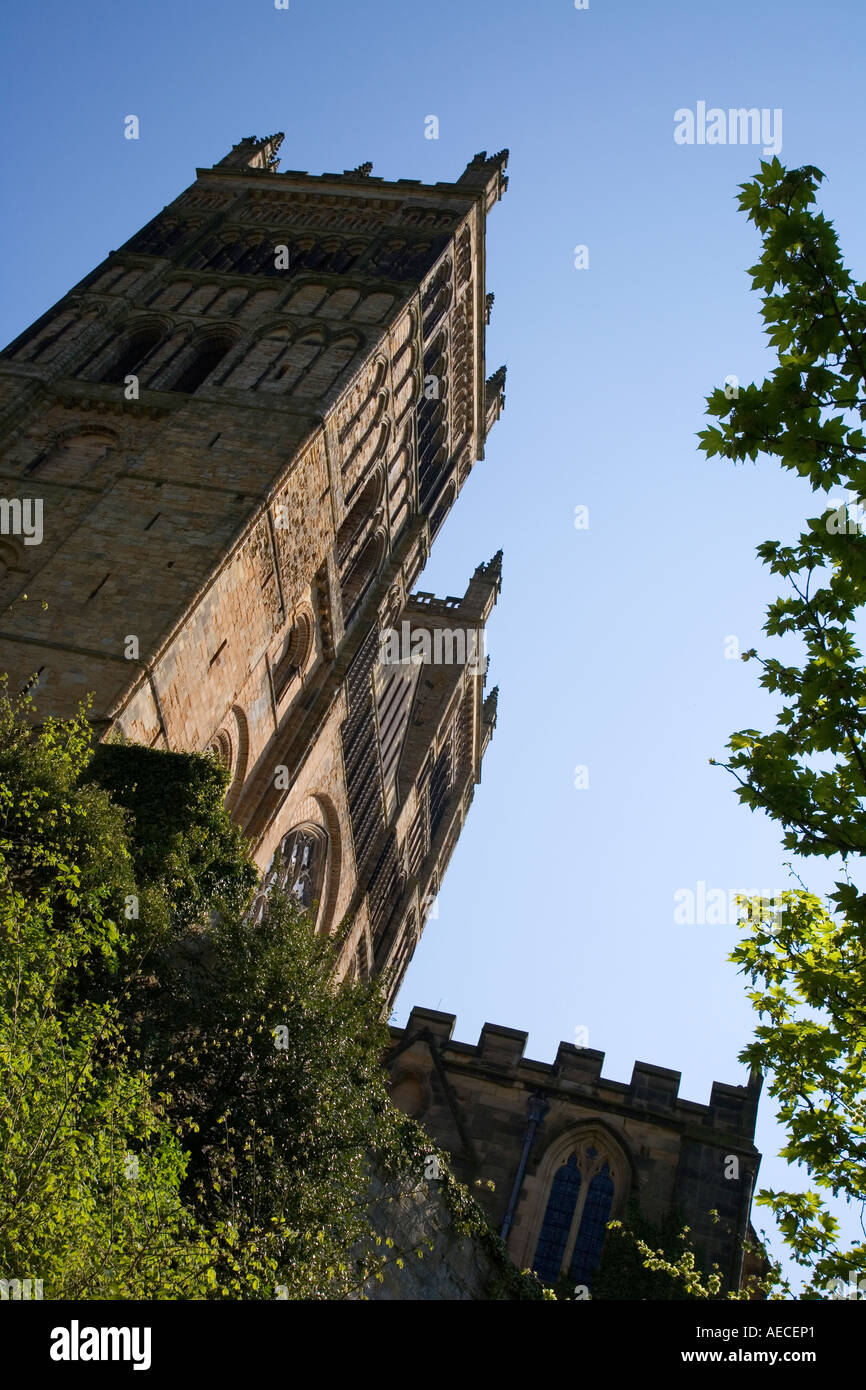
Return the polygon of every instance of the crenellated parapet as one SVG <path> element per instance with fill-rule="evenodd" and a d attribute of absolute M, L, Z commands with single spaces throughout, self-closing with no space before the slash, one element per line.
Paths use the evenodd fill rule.
<path fill-rule="evenodd" d="M 604 1077 L 604 1052 L 562 1041 L 552 1062 L 526 1057 L 527 1032 L 486 1022 L 475 1044 L 454 1040 L 455 1015 L 415 1006 L 404 1028 L 392 1027 L 388 1062 L 394 1102 L 418 1119 L 434 1141 L 449 1151 L 457 1175 L 467 1183 L 481 1182 L 480 1197 L 520 1268 L 533 1267 L 553 1284 L 563 1269 L 591 1281 L 600 1248 L 592 1223 L 625 1216 L 633 1199 L 647 1220 L 657 1223 L 671 1217 L 689 1226 L 702 1267 L 719 1266 L 727 1288 L 739 1287 L 752 1191 L 760 1161 L 753 1137 L 761 1078 L 755 1073 L 744 1086 L 714 1082 L 709 1103 L 694 1103 L 679 1096 L 680 1072 L 638 1060 L 627 1083 Z M 562 1206 L 569 1192 L 571 1215 L 562 1227 Z M 581 1216 L 593 1190 L 587 1228 Z"/>
<path fill-rule="evenodd" d="M 622 1083 L 602 1076 L 605 1052 L 561 1041 L 554 1062 L 544 1063 L 524 1057 L 528 1033 L 492 1023 L 484 1023 L 476 1045 L 453 1041 L 457 1016 L 414 1006 L 404 1029 L 391 1027 L 392 1040 L 398 1047 L 414 1035 L 427 1035 L 434 1040 L 440 1055 L 458 1068 L 508 1074 L 509 1082 L 568 1095 L 590 1096 L 615 1109 L 663 1115 L 683 1127 L 704 1126 L 713 1131 L 753 1139 L 757 1102 L 762 1082 L 756 1073 L 745 1086 L 714 1082 L 709 1103 L 699 1104 L 679 1097 L 680 1072 L 636 1060 L 629 1083 Z"/>

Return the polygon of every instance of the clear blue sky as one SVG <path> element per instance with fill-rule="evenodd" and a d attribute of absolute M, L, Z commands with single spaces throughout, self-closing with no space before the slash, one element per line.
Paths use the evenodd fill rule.
<path fill-rule="evenodd" d="M 737 935 L 732 927 L 674 925 L 673 900 L 678 888 L 771 891 L 786 884 L 777 828 L 739 807 L 726 774 L 707 765 L 734 729 L 769 724 L 772 710 L 752 666 L 724 658 L 727 637 L 755 645 L 774 585 L 753 554 L 762 539 L 792 537 L 815 507 L 805 486 L 767 460 L 741 468 L 696 453 L 704 396 L 731 373 L 746 383 L 771 365 L 745 269 L 757 259 L 758 239 L 735 206 L 736 186 L 758 169 L 758 147 L 674 144 L 674 111 L 688 106 L 782 108 L 783 163 L 816 163 L 828 176 L 822 200 L 858 278 L 866 276 L 866 195 L 862 173 L 866 9 L 859 0 L 730 0 L 723 7 L 689 0 L 595 0 L 582 12 L 570 0 L 294 1 L 282 12 L 269 0 L 149 0 L 148 5 L 44 3 L 7 9 L 3 65 L 4 341 L 14 336 L 243 136 L 285 130 L 282 167 L 339 171 L 370 159 L 385 178 L 455 179 L 476 150 L 510 147 L 510 190 L 488 220 L 488 286 L 497 296 L 488 341 L 488 371 L 508 362 L 507 408 L 438 542 L 421 587 L 460 594 L 476 564 L 504 547 L 504 589 L 490 629 L 491 679 L 501 684 L 500 719 L 471 815 L 396 1008 L 401 1023 L 415 1002 L 457 1013 L 457 1038 L 474 1042 L 485 1019 L 530 1031 L 528 1055 L 545 1061 L 583 1025 L 612 1079 L 628 1080 L 635 1058 L 682 1070 L 682 1095 L 706 1102 L 713 1079 L 744 1082 L 736 1056 L 753 1028 L 742 982 L 725 958 Z M 773 1155 L 782 1139 L 765 1104 L 759 1130 L 763 1183 L 802 1185 Z M 123 139 L 125 115 L 139 115 L 141 140 Z M 575 245 L 589 246 L 589 269 L 574 269 Z M 573 527 L 577 505 L 590 506 L 589 530 Z M 424 139 L 427 115 L 439 116 L 439 140 Z M 574 788 L 575 765 L 589 768 L 589 789 Z"/>

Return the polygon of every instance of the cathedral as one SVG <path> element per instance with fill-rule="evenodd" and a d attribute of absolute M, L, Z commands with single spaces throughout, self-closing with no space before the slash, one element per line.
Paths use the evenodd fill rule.
<path fill-rule="evenodd" d="M 486 216 L 507 190 L 507 151 L 476 154 L 455 182 L 384 181 L 367 164 L 339 173 L 278 172 L 280 137 L 245 138 L 21 335 L 0 356 L 3 451 L 0 457 L 0 663 L 14 691 L 29 691 L 37 715 L 72 716 L 87 695 L 96 732 L 164 751 L 209 751 L 229 772 L 228 809 L 249 838 L 265 894 L 278 881 L 294 892 L 324 934 L 350 920 L 337 968 L 340 977 L 381 978 L 392 1006 L 468 814 L 497 719 L 497 690 L 486 690 L 485 625 L 502 588 L 502 556 L 481 557 L 462 594 L 440 598 L 415 588 L 435 540 L 504 407 L 505 368 L 488 373 L 484 341 L 494 299 L 485 286 Z M 629 1085 L 601 1079 L 601 1054 L 563 1044 L 552 1066 L 523 1058 L 524 1033 L 487 1024 L 477 1047 L 452 1041 L 452 1017 L 416 1008 L 405 1030 L 393 1029 L 393 1098 L 451 1153 L 460 1178 L 496 1178 L 496 1194 L 485 1203 L 514 1260 L 554 1283 L 561 1274 L 590 1287 L 608 1221 L 634 1196 L 652 1218 L 682 1210 L 730 1288 L 739 1285 L 758 1155 L 753 1142 L 758 1087 L 715 1086 L 708 1107 L 679 1099 L 676 1074 L 638 1062 Z"/>
<path fill-rule="evenodd" d="M 496 691 L 485 692 L 477 641 L 501 588 L 501 556 L 480 563 L 459 597 L 413 591 L 431 547 L 503 408 L 505 369 L 485 376 L 485 215 L 506 189 L 506 154 L 476 156 L 453 185 L 376 179 L 367 165 L 341 174 L 276 173 L 281 136 L 242 141 L 10 346 L 2 357 L 3 485 L 10 503 L 42 500 L 43 535 L 38 547 L 8 528 L 0 538 L 3 665 L 13 690 L 30 686 L 37 711 L 68 716 L 91 691 L 96 727 L 157 749 L 213 752 L 231 771 L 228 807 L 250 838 L 262 873 L 289 882 L 325 933 L 351 915 L 340 972 L 384 976 L 394 999 L 469 810 L 496 719 Z M 449 634 L 438 662 L 413 660 L 411 634 Z M 410 656 L 380 662 L 380 633 L 410 633 Z"/>

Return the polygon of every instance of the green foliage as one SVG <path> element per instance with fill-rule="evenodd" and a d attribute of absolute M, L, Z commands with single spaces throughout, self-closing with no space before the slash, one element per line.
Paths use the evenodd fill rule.
<path fill-rule="evenodd" d="M 866 1204 L 866 1103 L 864 1099 L 866 1032 L 866 973 L 864 969 L 864 924 L 860 910 L 832 913 L 818 897 L 801 890 L 784 893 L 771 914 L 760 900 L 746 900 L 749 933 L 731 955 L 751 980 L 749 997 L 761 1021 L 741 1059 L 770 1071 L 770 1091 L 789 1136 L 780 1156 L 806 1167 L 818 1189 Z M 838 1249 L 839 1226 L 817 1191 L 803 1193 L 761 1190 L 756 1201 L 772 1210 L 794 1260 L 812 1272 L 801 1298 L 827 1297 L 836 1279 L 848 1284 L 866 1272 L 866 1244 L 859 1242 L 846 1251 Z M 836 885 L 844 900 L 848 885 Z"/>
<path fill-rule="evenodd" d="M 0 1130 L 5 1182 L 0 1189 L 0 1278 L 41 1278 L 48 1298 L 362 1298 L 388 1265 L 422 1257 L 422 1249 L 400 1250 L 371 1225 L 370 1186 L 374 1173 L 386 1174 L 396 1193 L 418 1191 L 432 1146 L 422 1131 L 389 1103 L 382 1060 L 388 1041 L 381 992 L 374 984 L 334 982 L 335 954 L 342 936 L 320 937 L 292 897 L 273 895 L 264 921 L 253 922 L 246 911 L 257 876 L 244 842 L 224 811 L 224 772 L 208 757 L 156 753 L 118 743 L 93 750 L 86 717 L 29 729 L 23 710 L 0 698 Z M 468 1192 L 451 1178 L 442 1154 L 441 1193 L 457 1232 L 480 1242 L 498 1274 L 494 1297 L 540 1297 L 538 1282 L 520 1275 Z"/>
<path fill-rule="evenodd" d="M 47 951 L 62 942 L 65 958 L 114 961 L 119 945 L 118 910 L 124 894 L 134 890 L 132 866 L 123 831 L 123 816 L 97 788 L 78 786 L 90 756 L 90 730 L 84 715 L 67 722 L 48 720 L 34 739 L 24 717 L 29 706 L 26 700 L 16 704 L 9 699 L 4 678 L 0 682 L 0 852 L 3 856 L 1 884 L 5 896 L 29 903 L 36 914 L 44 914 L 50 926 L 43 948 Z"/>
<path fill-rule="evenodd" d="M 315 932 L 292 898 L 274 895 L 265 919 L 258 924 L 239 914 L 223 914 L 195 949 L 166 956 L 149 1014 L 154 1027 L 148 1057 L 171 1096 L 167 1107 L 191 1155 L 188 1190 L 208 1226 L 226 1222 L 237 1235 L 238 1251 L 219 1272 L 222 1293 L 231 1297 L 272 1297 L 275 1285 L 285 1286 L 289 1297 L 339 1297 L 357 1285 L 362 1273 L 349 1252 L 370 1232 L 365 1207 L 367 1157 L 389 1138 L 391 1115 L 380 1061 L 388 1038 L 376 988 L 360 983 L 333 984 L 333 943 Z"/>
<path fill-rule="evenodd" d="M 237 1242 L 216 1267 L 221 1296 L 248 1298 L 274 1297 L 332 1299 L 361 1293 L 387 1262 L 417 1257 L 417 1252 L 391 1248 L 370 1225 L 369 1178 L 373 1171 L 390 1179 L 399 1193 L 418 1190 L 432 1147 L 428 1137 L 388 1101 L 382 1058 L 389 1042 L 380 987 L 362 982 L 334 983 L 335 943 L 317 933 L 293 898 L 274 893 L 263 922 L 226 914 L 210 928 L 201 955 L 181 951 L 166 961 L 149 1065 L 159 1065 L 160 1083 L 170 1095 L 168 1113 L 178 1126 L 191 1157 L 186 1191 L 207 1228 L 227 1223 Z M 540 1296 L 513 1266 L 470 1194 L 450 1177 L 443 1154 L 436 1189 L 450 1209 L 456 1230 L 479 1241 L 500 1271 L 502 1297 Z"/>
<path fill-rule="evenodd" d="M 806 890 L 788 893 L 774 910 L 753 902 L 744 939 L 731 957 L 753 982 L 750 997 L 762 1021 L 742 1059 L 771 1073 L 770 1089 L 789 1135 L 783 1156 L 806 1167 L 819 1192 L 761 1192 L 757 1200 L 774 1211 L 795 1261 L 812 1271 L 805 1297 L 821 1297 L 830 1280 L 866 1273 L 866 1244 L 839 1250 L 837 1224 L 824 1205 L 820 1189 L 866 1204 L 866 897 L 851 880 L 866 849 L 866 676 L 855 630 L 866 600 L 866 538 L 845 505 L 808 519 L 795 545 L 768 540 L 757 549 L 764 565 L 787 581 L 790 591 L 769 606 L 764 630 L 769 637 L 788 637 L 797 650 L 788 660 L 744 655 L 761 663 L 761 685 L 781 699 L 774 729 L 742 729 L 730 739 L 727 767 L 737 781 L 740 801 L 780 823 L 785 847 L 803 856 L 842 857 L 846 873 L 825 904 Z M 721 422 L 700 435 L 704 453 L 741 461 L 765 452 L 808 481 L 815 493 L 848 488 L 857 499 L 866 496 L 866 289 L 844 268 L 834 227 L 813 207 L 821 172 L 812 167 L 788 171 L 774 158 L 741 191 L 740 206 L 762 235 L 763 255 L 751 271 L 753 287 L 761 292 L 768 337 L 777 351 L 777 366 L 768 378 L 728 400 L 720 389 L 708 399 L 708 412 Z"/>
<path fill-rule="evenodd" d="M 247 906 L 258 879 L 242 832 L 233 824 L 223 802 L 230 774 L 216 759 L 208 755 L 167 752 L 119 742 L 101 743 L 94 751 L 88 775 L 109 793 L 113 802 L 126 810 L 131 851 L 138 881 L 164 894 L 174 931 L 208 923 L 214 910 L 240 911 Z M 150 915 L 159 912 L 152 901 Z"/>
<path fill-rule="evenodd" d="M 716 1265 L 709 1273 L 703 1268 L 690 1240 L 690 1231 L 677 1213 L 670 1213 L 659 1225 L 649 1222 L 641 1214 L 637 1203 L 633 1197 L 629 1203 L 625 1222 L 615 1221 L 608 1223 L 608 1236 L 593 1287 L 593 1300 L 744 1300 L 765 1294 L 773 1285 L 777 1271 L 773 1268 L 770 1278 L 749 1280 L 738 1290 L 722 1291 L 722 1274 Z"/>
<path fill-rule="evenodd" d="M 79 783 L 89 757 L 90 735 L 84 716 L 64 724 L 49 722 L 34 736 L 3 689 L 0 694 L 0 1150 L 4 1177 L 0 1189 L 0 1270 L 3 1278 L 42 1278 L 46 1297 L 197 1297 L 205 1289 L 211 1249 L 179 1198 L 186 1159 L 174 1135 L 152 1114 L 150 1081 L 125 1054 L 116 1008 L 80 998 L 83 978 L 116 976 L 123 966 L 117 908 L 132 881 L 120 814 L 103 791 Z"/>
<path fill-rule="evenodd" d="M 676 1215 L 670 1215 L 658 1226 L 642 1216 L 635 1198 L 630 1198 L 625 1222 L 615 1221 L 608 1223 L 608 1233 L 598 1270 L 593 1281 L 592 1300 L 682 1300 L 708 1296 L 696 1292 L 701 1280 L 695 1255 L 688 1239 L 688 1231 Z M 709 1296 L 718 1296 L 719 1280 L 711 1274 L 713 1292 Z"/>

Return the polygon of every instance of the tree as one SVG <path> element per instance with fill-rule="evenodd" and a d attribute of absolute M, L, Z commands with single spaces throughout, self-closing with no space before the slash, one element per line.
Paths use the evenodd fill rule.
<path fill-rule="evenodd" d="M 378 990 L 368 985 L 334 986 L 334 942 L 317 935 L 294 901 L 276 896 L 263 922 L 253 923 L 246 910 L 257 875 L 244 842 L 224 811 L 224 773 L 208 756 L 161 754 L 121 744 L 94 751 L 86 714 L 33 729 L 27 722 L 28 702 L 16 703 L 0 692 L 0 1140 L 4 1177 L 0 1190 L 0 1277 L 42 1280 L 45 1298 L 133 1298 L 274 1297 L 343 1297 L 394 1256 L 370 1227 L 366 1205 L 369 1161 L 420 1175 L 430 1145 L 388 1104 L 382 1060 L 387 1037 Z"/>
<path fill-rule="evenodd" d="M 775 158 L 741 189 L 740 206 L 762 235 L 763 253 L 751 272 L 753 288 L 761 290 L 767 335 L 777 354 L 777 366 L 765 380 L 733 394 L 718 389 L 708 399 L 708 413 L 721 421 L 699 435 L 703 452 L 739 461 L 769 453 L 824 495 L 822 514 L 809 518 L 795 544 L 765 541 L 757 552 L 770 571 L 787 581 L 790 590 L 769 605 L 764 632 L 783 639 L 784 657 L 744 656 L 761 664 L 761 684 L 780 699 L 774 726 L 767 732 L 747 728 L 732 735 L 726 767 L 736 780 L 740 801 L 780 823 L 785 847 L 801 856 L 840 857 L 842 876 L 825 902 L 802 885 L 771 906 L 754 898 L 748 903 L 744 937 L 731 956 L 751 982 L 749 996 L 761 1021 L 740 1059 L 771 1073 L 769 1088 L 788 1136 L 781 1156 L 806 1167 L 815 1188 L 806 1193 L 762 1191 L 756 1200 L 773 1210 L 794 1260 L 810 1272 L 803 1298 L 822 1298 L 866 1272 L 866 1242 L 840 1250 L 838 1223 L 825 1206 L 827 1191 L 860 1204 L 862 1226 L 866 1195 L 866 900 L 855 879 L 866 849 L 866 677 L 856 628 L 866 601 L 866 539 L 854 500 L 866 494 L 866 285 L 856 283 L 843 264 L 834 227 L 814 208 L 821 172 L 812 166 L 789 171 Z M 828 504 L 827 492 L 849 490 L 849 501 Z"/>
<path fill-rule="evenodd" d="M 363 1298 L 388 1263 L 420 1258 L 421 1248 L 397 1248 L 381 1210 L 374 1221 L 370 1197 L 374 1182 L 386 1203 L 411 1193 L 429 1196 L 424 1174 L 432 1153 L 441 1163 L 435 1190 L 449 1208 L 454 1227 L 485 1248 L 502 1298 L 541 1298 L 538 1281 L 520 1275 L 469 1193 L 449 1176 L 446 1159 L 415 1123 L 390 1105 L 382 1060 L 388 1041 L 381 991 L 372 983 L 334 981 L 339 938 L 322 937 L 291 895 L 275 893 L 260 921 L 248 912 L 257 872 L 223 805 L 226 775 L 208 756 L 159 753 L 122 743 L 94 750 L 86 715 L 34 729 L 0 688 L 0 1155 L 0 1279 L 42 1279 L 45 1298 Z"/>
<path fill-rule="evenodd" d="M 90 756 L 90 732 L 84 716 L 61 724 L 50 720 L 34 733 L 0 686 L 0 1150 L 4 1180 L 0 1186 L 0 1270 L 4 1279 L 41 1279 L 46 1298 L 204 1297 L 213 1247 L 180 1198 L 187 1156 L 167 1123 L 154 1115 L 151 1081 L 127 1054 L 116 1004 L 86 998 L 86 979 L 120 980 L 123 967 L 122 904 L 135 887 L 121 813 L 102 790 L 79 782 Z"/>
<path fill-rule="evenodd" d="M 368 1163 L 399 1152 L 400 1122 L 388 1100 L 382 1059 L 388 1040 L 379 990 L 370 984 L 334 981 L 334 940 L 316 933 L 308 917 L 291 897 L 274 893 L 260 922 L 244 914 L 224 914 L 209 927 L 199 953 L 186 949 L 164 954 L 149 1007 L 151 1034 L 147 1057 L 167 1094 L 167 1112 L 180 1129 L 191 1161 L 185 1190 L 206 1226 L 233 1231 L 236 1243 L 216 1271 L 223 1296 L 238 1298 L 273 1297 L 277 1287 L 286 1298 L 340 1298 L 361 1287 L 385 1254 L 371 1230 L 367 1209 Z M 423 1156 L 418 1156 L 416 1182 L 423 1172 Z"/>
<path fill-rule="evenodd" d="M 392 1252 L 371 1229 L 368 1208 L 369 1166 L 377 1162 L 410 1184 L 419 1182 L 430 1145 L 389 1104 L 382 1060 L 388 1041 L 381 991 L 373 984 L 349 981 L 336 988 L 333 975 L 340 938 L 320 935 L 293 897 L 274 892 L 258 922 L 248 911 L 258 877 L 245 840 L 225 812 L 226 771 L 207 755 L 169 753 L 116 742 L 98 747 L 87 773 L 125 809 L 132 863 L 149 905 L 139 924 L 123 992 L 125 1028 L 162 1099 L 162 1113 L 182 1137 L 188 1163 L 182 1194 L 199 1221 L 222 1242 L 214 1270 L 214 1296 L 252 1298 L 339 1298 L 362 1287 Z"/>

